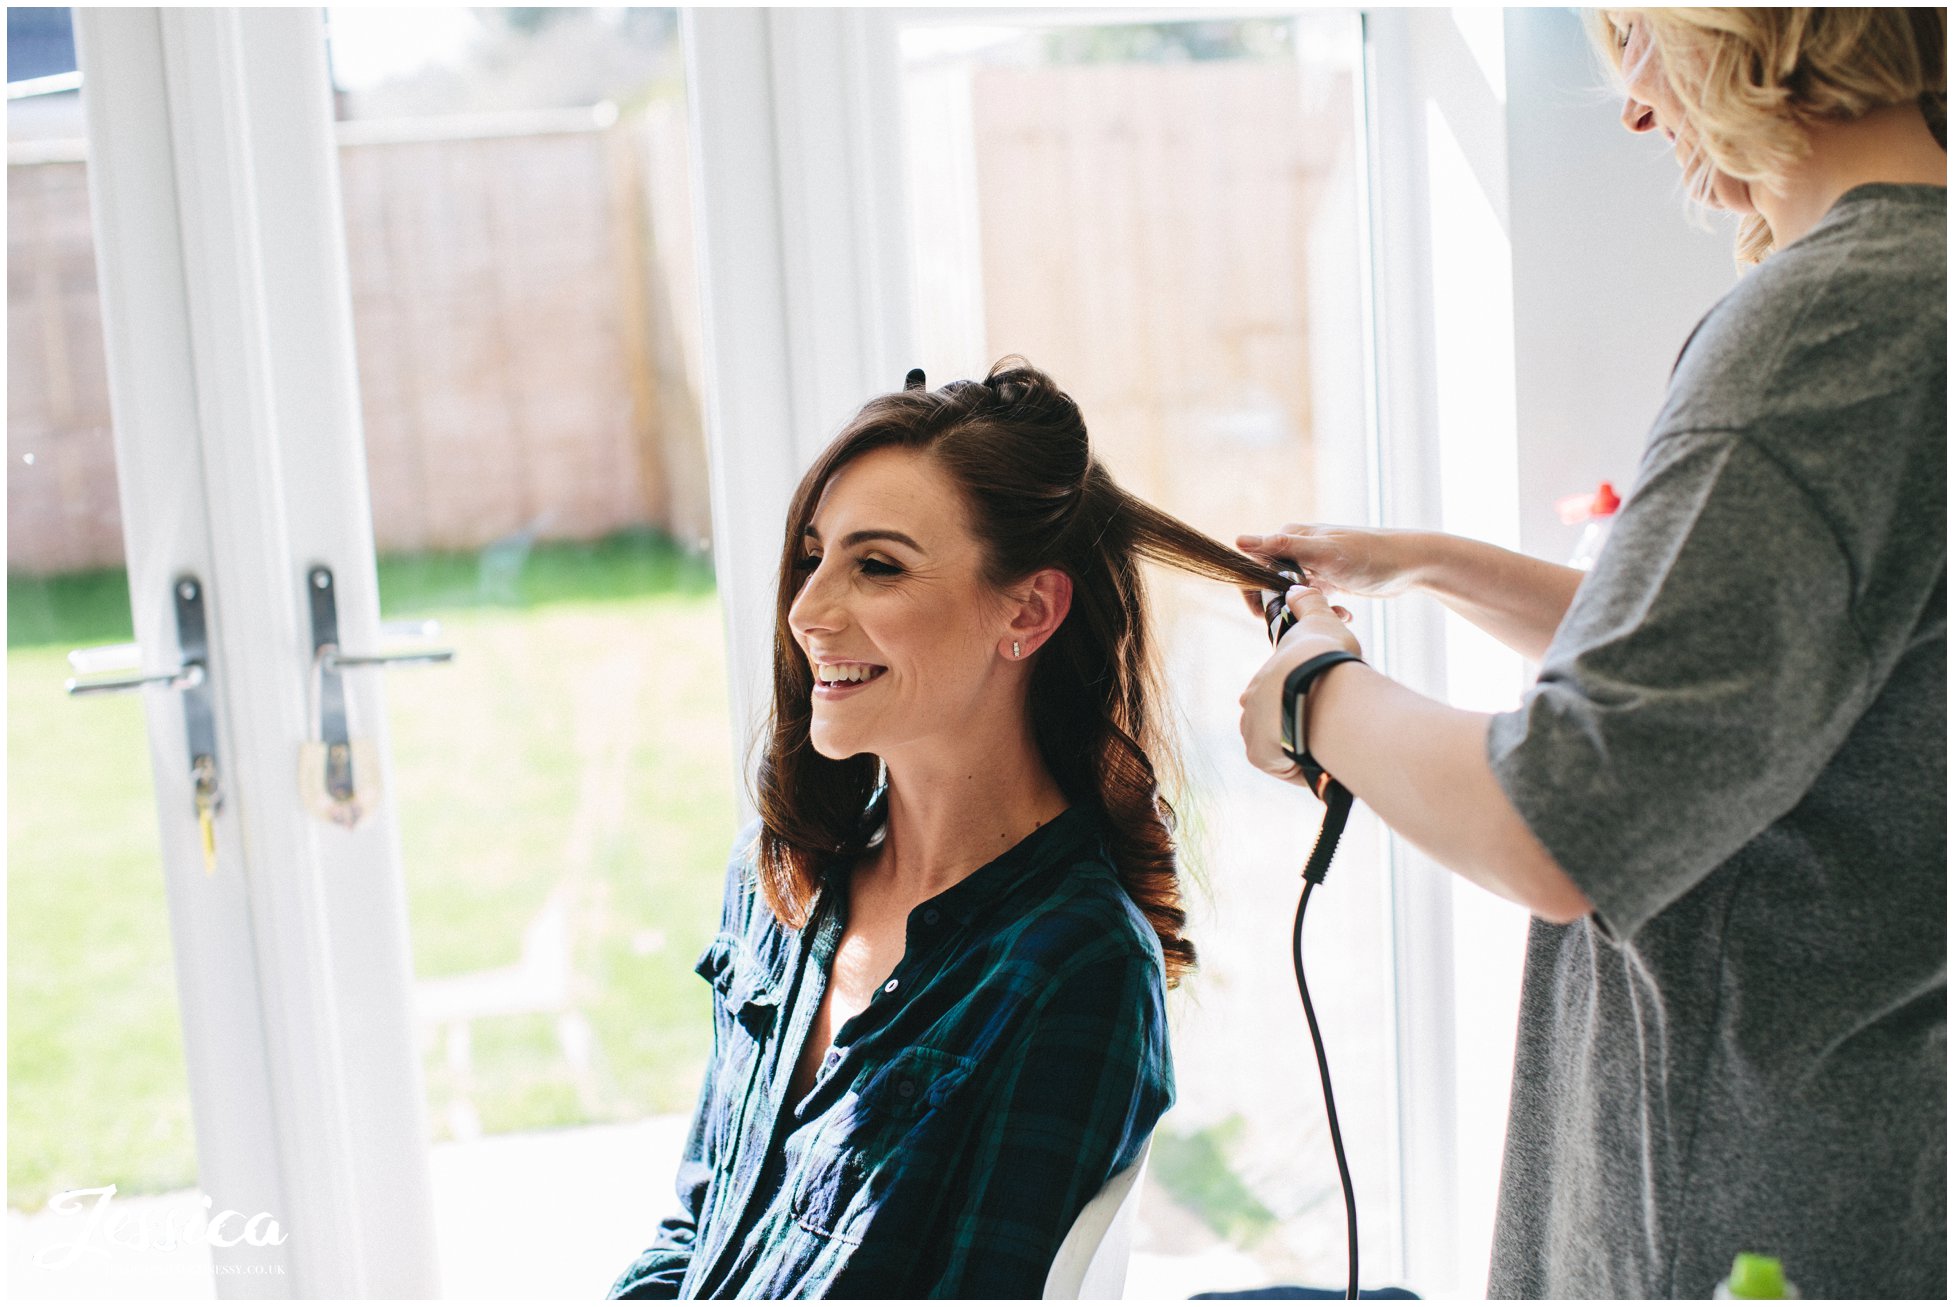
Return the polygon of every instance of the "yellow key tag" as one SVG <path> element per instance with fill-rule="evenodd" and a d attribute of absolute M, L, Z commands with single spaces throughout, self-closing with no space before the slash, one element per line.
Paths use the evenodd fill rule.
<path fill-rule="evenodd" d="M 199 820 L 205 869 L 207 876 L 214 873 L 216 866 L 215 833 L 214 815 L 209 806 L 199 803 Z"/>
<path fill-rule="evenodd" d="M 193 801 L 198 819 L 206 876 L 212 876 L 216 868 L 215 827 L 214 815 L 222 800 L 213 756 L 200 753 L 192 762 Z"/>

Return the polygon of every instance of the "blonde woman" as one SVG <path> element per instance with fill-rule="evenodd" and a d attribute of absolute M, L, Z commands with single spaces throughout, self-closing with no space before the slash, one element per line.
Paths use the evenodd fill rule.
<path fill-rule="evenodd" d="M 1443 864 L 1533 910 L 1489 1292 L 1495 1297 L 1708 1297 L 1742 1250 L 1777 1256 L 1806 1297 L 1946 1297 L 1946 268 L 1945 9 L 1599 10 L 1589 20 L 1625 91 L 1624 126 L 1668 142 L 1694 202 L 1737 216 L 1741 278 L 1685 341 L 1636 477 L 1605 550 L 1588 576 L 1456 536 L 1297 526 L 1240 545 L 1301 562 L 1315 583 L 1290 595 L 1299 622 L 1244 693 L 1242 731 L 1252 760 L 1285 779 L 1299 779 L 1277 742 L 1285 678 L 1311 659 L 1358 644 L 1325 595 L 1427 591 L 1542 666 L 1518 710 L 1489 716 L 1438 705 L 1353 660 L 1334 663 L 1308 685 L 1307 750 L 1380 817 Z"/>

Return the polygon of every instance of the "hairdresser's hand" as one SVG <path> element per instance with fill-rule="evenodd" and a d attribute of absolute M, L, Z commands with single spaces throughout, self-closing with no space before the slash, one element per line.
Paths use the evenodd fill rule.
<path fill-rule="evenodd" d="M 1299 585 L 1288 590 L 1286 602 L 1296 621 L 1249 683 L 1239 700 L 1242 710 L 1240 728 L 1248 758 L 1258 768 L 1296 785 L 1304 785 L 1302 771 L 1281 748 L 1282 685 L 1291 671 L 1312 657 L 1339 648 L 1361 656 L 1361 645 L 1347 623 L 1348 613 L 1329 604 L 1317 588 Z"/>
<path fill-rule="evenodd" d="M 1236 543 L 1244 552 L 1269 560 L 1286 559 L 1301 565 L 1308 583 L 1327 595 L 1343 594 L 1379 598 L 1396 596 L 1410 587 L 1422 562 L 1420 546 L 1427 533 L 1410 530 L 1372 529 L 1290 523 L 1273 535 L 1238 535 Z"/>

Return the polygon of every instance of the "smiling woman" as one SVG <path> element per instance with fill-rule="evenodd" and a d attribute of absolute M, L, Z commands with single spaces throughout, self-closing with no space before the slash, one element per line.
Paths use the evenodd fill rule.
<path fill-rule="evenodd" d="M 1154 722 L 1157 675 L 1139 564 L 1144 558 L 1247 587 L 1285 587 L 1278 575 L 1121 490 L 1091 452 L 1085 424 L 1071 399 L 1023 360 L 1005 359 L 984 380 L 888 394 L 868 404 L 807 471 L 790 510 L 780 576 L 771 739 L 760 772 L 762 889 L 777 917 L 798 926 L 817 887 L 815 861 L 831 852 L 861 852 L 883 828 L 894 787 L 879 789 L 885 772 L 930 771 L 935 757 L 1021 758 L 1073 802 L 1092 797 L 1116 820 L 1122 883 L 1158 934 L 1171 983 L 1193 966 L 1193 947 L 1178 935 L 1181 919 L 1171 851 L 1171 809 L 1159 801 L 1153 757 L 1169 751 Z M 865 692 L 847 715 L 813 670 L 822 663 L 896 667 L 873 709 Z M 823 562 L 823 524 L 837 544 L 834 563 Z M 869 652 L 882 631 L 888 658 Z"/>
<path fill-rule="evenodd" d="M 614 1297 L 1036 1297 L 1083 1206 L 1138 1155 L 1174 1095 L 1163 992 L 1192 969 L 1169 807 L 1159 790 L 1156 761 L 1167 762 L 1140 563 L 1149 558 L 1242 587 L 1277 587 L 1278 575 L 1120 490 L 1093 454 L 1077 406 L 1040 371 L 1008 358 L 984 379 L 872 399 L 807 471 L 789 512 L 779 579 L 773 713 L 759 775 L 761 819 L 732 857 L 720 932 L 698 965 L 716 991 L 716 1048 L 678 1181 L 682 1209 L 611 1289 Z"/>

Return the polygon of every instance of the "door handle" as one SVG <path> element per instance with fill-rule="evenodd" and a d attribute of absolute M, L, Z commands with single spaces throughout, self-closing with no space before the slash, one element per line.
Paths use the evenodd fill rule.
<path fill-rule="evenodd" d="M 87 680 L 69 678 L 65 683 L 65 691 L 72 696 L 128 691 L 152 684 L 161 684 L 173 689 L 189 689 L 201 686 L 205 678 L 202 663 L 191 663 L 169 672 L 125 676 L 99 677 Z M 77 650 L 70 653 L 71 661 L 76 654 L 86 654 L 89 650 Z"/>
<path fill-rule="evenodd" d="M 425 649 L 373 654 L 348 654 L 338 647 L 335 580 L 331 568 L 317 564 L 308 570 L 306 586 L 310 616 L 316 735 L 301 751 L 301 789 L 310 806 L 337 823 L 352 828 L 372 809 L 372 803 L 360 797 L 356 785 L 354 743 L 349 736 L 342 668 L 443 663 L 453 660 L 453 649 Z M 431 622 L 383 624 L 383 632 L 438 636 L 439 624 Z M 322 780 L 323 795 L 312 787 Z"/>
<path fill-rule="evenodd" d="M 200 826 L 206 875 L 215 873 L 215 817 L 223 798 L 217 764 L 211 687 L 206 672 L 208 652 L 203 589 L 197 577 L 185 573 L 172 581 L 172 601 L 176 617 L 180 665 L 170 672 L 67 679 L 65 689 L 70 696 L 129 691 L 157 684 L 182 692 L 193 801 Z M 130 644 L 73 650 L 67 657 L 76 670 L 99 667 L 112 660 L 140 659 L 140 646 Z"/>

